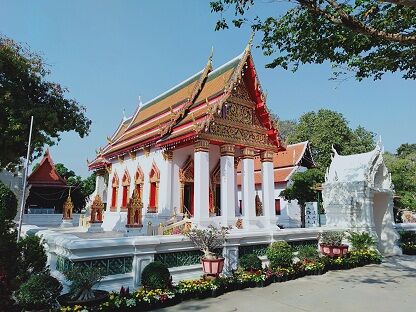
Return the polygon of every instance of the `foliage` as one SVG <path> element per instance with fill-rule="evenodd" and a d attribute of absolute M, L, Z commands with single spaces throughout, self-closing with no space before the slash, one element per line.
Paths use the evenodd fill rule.
<path fill-rule="evenodd" d="M 308 140 L 310 142 L 312 155 L 317 166 L 323 175 L 326 169 L 331 164 L 331 158 L 332 146 L 341 154 L 346 155 L 371 151 L 375 147 L 374 134 L 366 130 L 362 127 L 359 127 L 354 130 L 350 128 L 346 119 L 340 113 L 326 109 L 321 109 L 316 112 L 314 111 L 305 113 L 299 118 L 299 122 L 294 131 L 288 138 L 289 143 L 296 143 Z"/>
<path fill-rule="evenodd" d="M 239 260 L 239 265 L 242 269 L 247 271 L 250 270 L 261 270 L 262 268 L 262 262 L 260 258 L 257 255 L 253 254 L 245 254 L 247 255 L 243 255 Z"/>
<path fill-rule="evenodd" d="M 16 231 L 14 228 L 13 218 L 15 217 L 17 210 L 17 199 L 13 192 L 0 181 L 0 309 L 8 310 L 10 305 L 12 304 L 11 298 L 11 294 L 14 287 L 13 283 L 17 275 L 18 268 L 16 259 L 18 259 L 19 255 L 16 240 Z"/>
<path fill-rule="evenodd" d="M 171 284 L 171 276 L 169 271 L 166 265 L 159 261 L 155 261 L 150 263 L 144 268 L 141 276 L 142 286 L 150 289 L 154 289 L 163 288 L 161 289 L 169 288 Z"/>
<path fill-rule="evenodd" d="M 342 244 L 342 240 L 344 239 L 345 235 L 345 233 L 341 231 L 324 231 L 319 234 L 319 239 L 321 244 L 329 245 L 330 246 L 341 246 Z"/>
<path fill-rule="evenodd" d="M 72 299 L 78 301 L 88 300 L 96 297 L 92 288 L 92 287 L 100 281 L 103 277 L 103 273 L 101 269 L 97 268 L 86 268 L 74 267 L 64 272 L 65 277 L 71 282 L 69 289 L 70 294 Z"/>
<path fill-rule="evenodd" d="M 393 184 L 394 184 L 396 194 L 399 198 L 395 198 L 395 206 L 398 208 L 416 211 L 416 144 L 406 144 L 401 145 L 397 150 L 396 154 L 385 153 L 384 156 L 385 162 L 388 169 L 391 174 Z"/>
<path fill-rule="evenodd" d="M 91 174 L 88 178 L 84 179 L 80 176 L 76 175 L 74 171 L 68 169 L 61 163 L 56 163 L 55 167 L 58 173 L 62 178 L 66 179 L 68 185 L 73 186 L 71 190 L 71 198 L 74 205 L 74 212 L 80 212 L 84 208 L 89 195 L 93 193 L 95 189 L 95 173 Z"/>
<path fill-rule="evenodd" d="M 185 233 L 184 234 L 190 239 L 192 243 L 200 249 L 204 254 L 204 258 L 209 259 L 216 258 L 214 251 L 223 247 L 223 245 L 225 242 L 226 236 L 228 233 L 228 228 L 226 227 L 217 228 L 211 225 L 205 229 L 200 229 L 196 227 Z"/>
<path fill-rule="evenodd" d="M 313 188 L 323 181 L 324 177 L 323 173 L 319 170 L 315 168 L 307 170 L 303 172 L 296 172 L 291 178 L 291 182 L 288 187 L 280 193 L 280 196 L 284 198 L 289 201 L 293 200 L 297 200 L 301 210 L 301 219 L 302 227 L 306 226 L 305 225 L 305 206 L 306 202 L 311 202 L 316 201 L 317 197 L 317 191 Z"/>
<path fill-rule="evenodd" d="M 316 246 L 308 245 L 302 245 L 298 247 L 298 252 L 297 256 L 301 261 L 308 260 L 315 261 L 319 259 L 319 252 Z"/>
<path fill-rule="evenodd" d="M 266 253 L 268 259 L 270 263 L 270 267 L 273 269 L 280 268 L 278 267 L 285 268 L 290 267 L 293 263 L 293 253 L 292 248 L 288 243 L 283 241 L 278 241 L 280 242 L 273 242 L 268 248 Z"/>
<path fill-rule="evenodd" d="M 375 247 L 376 245 L 376 241 L 374 237 L 372 235 L 367 232 L 360 232 L 362 233 L 350 231 L 347 234 L 348 241 L 349 241 L 353 249 L 356 250 L 370 249 Z"/>
<path fill-rule="evenodd" d="M 41 273 L 33 275 L 24 283 L 20 286 L 16 296 L 18 304 L 26 310 L 36 310 L 48 308 L 51 308 L 53 304 L 54 304 L 62 289 L 62 287 L 58 280 L 46 273 Z"/>
<path fill-rule="evenodd" d="M 26 281 L 32 274 L 44 272 L 47 261 L 46 253 L 44 247 L 41 242 L 40 238 L 36 236 L 27 236 L 18 242 L 18 247 L 20 252 L 19 265 L 19 281 Z"/>
<path fill-rule="evenodd" d="M 295 120 L 283 120 L 273 113 L 272 112 L 270 116 L 273 122 L 276 129 L 278 129 L 280 137 L 283 142 L 287 141 L 289 136 L 293 133 L 297 125 L 297 121 Z"/>
<path fill-rule="evenodd" d="M 401 247 L 404 254 L 412 255 L 416 255 L 416 232 L 410 231 L 401 231 L 399 232 L 400 236 L 400 247 Z"/>
<path fill-rule="evenodd" d="M 177 292 L 181 294 L 188 294 L 195 295 L 199 294 L 215 289 L 216 287 L 212 280 L 203 279 L 199 279 L 197 280 L 186 280 L 180 281 L 176 287 Z"/>
<path fill-rule="evenodd" d="M 40 156 L 44 145 L 52 145 L 60 139 L 60 133 L 74 130 L 82 137 L 88 135 L 91 122 L 85 115 L 85 108 L 79 105 L 75 100 L 66 98 L 67 89 L 56 83 L 48 81 L 47 77 L 50 73 L 44 60 L 38 55 L 29 51 L 29 49 L 4 36 L 0 36 L 0 129 L 2 129 L 0 136 L 1 147 L 0 156 L 0 168 L 13 168 L 21 163 L 21 159 L 26 155 L 27 146 L 26 142 L 29 135 L 30 121 L 30 116 L 34 116 L 34 124 L 32 136 L 32 145 L 35 157 Z"/>
<path fill-rule="evenodd" d="M 330 0 L 324 1 L 298 0 L 288 5 L 283 2 L 275 2 L 271 7 L 264 16 L 259 16 L 256 10 L 256 0 L 216 0 L 211 2 L 211 11 L 221 15 L 216 25 L 216 30 L 228 28 L 229 18 L 235 27 L 239 28 L 246 24 L 250 24 L 253 30 L 261 32 L 263 36 L 260 46 L 264 55 L 275 58 L 266 67 L 271 68 L 280 67 L 296 71 L 301 64 L 307 64 L 311 63 L 320 64 L 327 62 L 332 64 L 335 78 L 352 71 L 358 81 L 368 77 L 375 79 L 381 79 L 384 73 L 401 71 L 404 79 L 416 79 L 416 5 L 414 1 L 397 1 L 389 0 L 382 2 L 375 0 L 358 0 L 350 1 Z M 413 7 L 407 4 L 413 2 Z"/>

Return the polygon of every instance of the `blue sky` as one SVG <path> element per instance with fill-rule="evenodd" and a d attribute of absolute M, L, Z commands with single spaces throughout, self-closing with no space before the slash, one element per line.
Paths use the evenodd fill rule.
<path fill-rule="evenodd" d="M 213 63 L 215 68 L 242 52 L 250 34 L 250 29 L 234 29 L 218 32 L 213 31 L 217 16 L 210 13 L 209 1 L 90 1 L 10 1 L 0 0 L 0 32 L 17 41 L 25 43 L 34 51 L 41 53 L 51 67 L 52 73 L 50 79 L 60 83 L 70 89 L 69 97 L 74 98 L 87 108 L 87 115 L 93 122 L 90 135 L 82 140 L 74 133 L 63 134 L 60 143 L 50 149 L 55 162 L 61 162 L 82 176 L 87 176 L 86 159 L 92 160 L 95 155 L 95 149 L 105 144 L 107 136 L 111 135 L 119 123 L 124 108 L 127 115 L 134 113 L 140 95 L 144 103 L 203 68 L 213 45 L 215 50 Z M 358 82 L 352 79 L 341 83 L 330 81 L 331 71 L 329 64 L 305 66 L 295 73 L 281 69 L 265 69 L 264 65 L 272 59 L 263 56 L 259 49 L 253 49 L 254 60 L 263 89 L 268 92 L 268 107 L 282 119 L 295 119 L 305 112 L 322 108 L 329 108 L 342 113 L 353 127 L 360 125 L 382 136 L 386 151 L 393 151 L 403 142 L 415 143 L 416 133 L 416 81 L 404 81 L 399 75 L 386 75 L 382 82 L 369 80 Z M 258 8 L 260 15 L 279 11 L 279 3 L 261 3 Z"/>

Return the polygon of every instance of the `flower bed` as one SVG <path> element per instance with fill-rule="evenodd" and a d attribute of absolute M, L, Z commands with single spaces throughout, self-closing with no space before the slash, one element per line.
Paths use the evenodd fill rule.
<path fill-rule="evenodd" d="M 370 249 L 350 250 L 346 256 L 337 258 L 321 257 L 311 260 L 305 259 L 296 263 L 289 267 L 266 268 L 261 270 L 253 270 L 245 271 L 241 269 L 237 270 L 229 277 L 221 276 L 214 279 L 205 279 L 187 280 L 181 281 L 176 285 L 169 289 L 150 289 L 140 288 L 131 294 L 123 292 L 121 294 L 115 293 L 110 294 L 109 299 L 97 307 L 89 308 L 79 306 L 71 307 L 63 307 L 60 311 L 67 312 L 80 311 L 85 312 L 94 311 L 147 311 L 173 305 L 185 300 L 194 299 L 201 299 L 211 297 L 216 297 L 226 292 L 238 290 L 250 287 L 265 287 L 272 283 L 289 281 L 307 275 L 314 275 L 323 274 L 328 270 L 347 269 L 362 266 L 373 263 L 381 263 L 381 256 L 377 251 Z"/>

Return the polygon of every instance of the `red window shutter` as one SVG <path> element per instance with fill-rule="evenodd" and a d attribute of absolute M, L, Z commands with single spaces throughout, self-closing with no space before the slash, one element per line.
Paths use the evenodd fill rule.
<path fill-rule="evenodd" d="M 281 214 L 281 210 L 280 199 L 275 199 L 275 213 L 276 215 L 280 215 Z"/>

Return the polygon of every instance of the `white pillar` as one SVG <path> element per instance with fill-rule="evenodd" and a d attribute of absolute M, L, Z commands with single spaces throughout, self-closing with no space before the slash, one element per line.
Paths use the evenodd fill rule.
<path fill-rule="evenodd" d="M 106 188 L 104 176 L 105 172 L 105 170 L 100 170 L 96 172 L 96 183 L 95 188 L 97 196 L 98 194 L 104 201 L 104 196 L 103 198 L 105 188 Z"/>
<path fill-rule="evenodd" d="M 237 173 L 238 161 L 235 157 L 234 160 L 234 178 L 235 196 L 235 214 L 236 216 L 240 216 L 239 202 L 238 193 Z"/>
<path fill-rule="evenodd" d="M 255 197 L 255 192 L 254 169 L 254 150 L 250 148 L 243 148 L 242 165 L 242 169 L 241 173 L 242 177 L 242 205 L 244 224 L 244 228 L 248 228 L 256 223 Z"/>
<path fill-rule="evenodd" d="M 235 215 L 235 191 L 234 156 L 234 145 L 221 145 L 220 171 L 221 177 L 221 213 L 224 225 L 225 226 L 234 225 Z"/>
<path fill-rule="evenodd" d="M 274 202 L 274 175 L 273 156 L 273 152 L 269 151 L 265 151 L 261 153 L 262 173 L 262 193 L 263 211 L 266 221 L 265 227 L 276 228 L 276 220 Z"/>
<path fill-rule="evenodd" d="M 207 225 L 209 221 L 209 142 L 204 140 L 200 140 L 195 144 L 194 161 L 194 223 L 198 225 Z"/>

